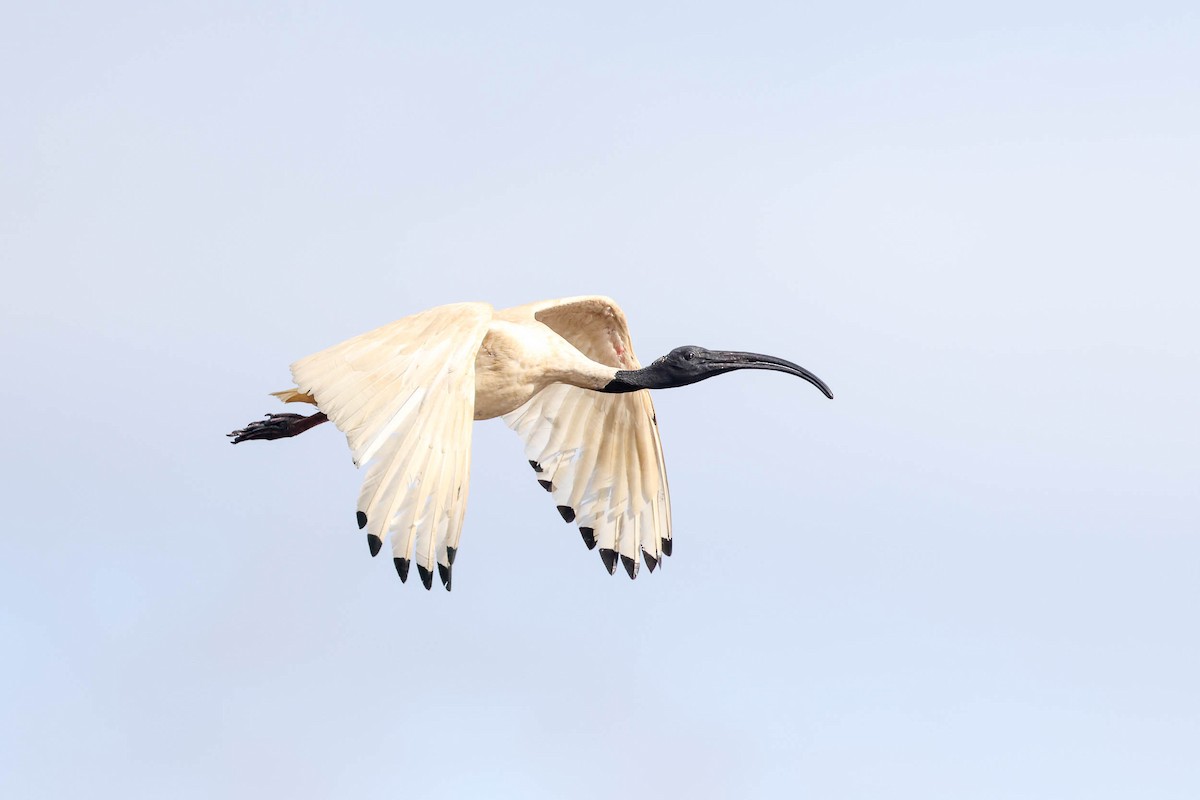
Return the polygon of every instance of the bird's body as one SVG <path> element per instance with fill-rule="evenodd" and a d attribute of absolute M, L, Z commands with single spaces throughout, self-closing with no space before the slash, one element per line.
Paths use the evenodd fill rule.
<path fill-rule="evenodd" d="M 538 392 L 555 383 L 564 383 L 585 389 L 598 390 L 612 380 L 613 368 L 628 368 L 634 365 L 623 344 L 627 331 L 623 315 L 611 305 L 612 348 L 610 353 L 597 353 L 598 360 L 592 360 L 577 347 L 536 317 L 542 304 L 530 304 L 494 313 L 475 359 L 476 388 L 475 399 L 475 420 L 498 417 L 516 410 Z M 600 300 L 596 298 L 596 321 L 602 321 L 605 314 Z"/>
<path fill-rule="evenodd" d="M 610 574 L 619 558 L 631 579 L 644 561 L 652 571 L 671 550 L 670 502 L 656 416 L 647 389 L 682 385 L 738 368 L 777 369 L 802 376 L 832 396 L 817 378 L 794 364 L 766 356 L 679 348 L 643 370 L 634 355 L 625 316 L 609 297 L 592 296 L 546 301 L 498 311 L 483 303 L 463 303 L 439 307 L 396 321 L 292 364 L 296 388 L 275 393 L 286 402 L 309 402 L 321 410 L 314 416 L 276 415 L 231 434 L 236 441 L 290 437 L 330 418 L 346 435 L 357 465 L 367 468 L 356 514 L 360 528 L 366 528 L 373 555 L 390 536 L 396 568 L 403 580 L 414 560 L 428 589 L 435 564 L 446 589 L 457 550 L 468 485 L 471 421 L 500 417 L 525 440 L 527 459 L 565 520 L 577 524 L 589 548 L 597 547 Z"/>

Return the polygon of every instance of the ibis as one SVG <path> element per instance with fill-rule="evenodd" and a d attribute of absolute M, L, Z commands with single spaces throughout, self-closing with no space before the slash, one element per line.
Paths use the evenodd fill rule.
<path fill-rule="evenodd" d="M 309 403 L 319 410 L 312 415 L 271 414 L 227 435 L 235 442 L 289 438 L 330 420 L 345 434 L 356 466 L 366 468 L 355 515 L 374 557 L 389 540 L 396 572 L 404 582 L 414 561 L 425 589 L 431 588 L 435 567 L 443 587 L 450 590 L 467 497 L 472 421 L 499 417 L 523 439 L 529 465 L 567 523 L 575 523 L 588 549 L 597 549 L 610 575 L 619 561 L 632 579 L 643 562 L 651 573 L 672 550 L 670 497 L 656 417 L 649 390 L 684 386 L 739 369 L 773 370 L 800 377 L 833 399 L 826 384 L 806 369 L 784 359 L 753 353 L 679 347 L 644 367 L 636 360 L 624 312 L 608 297 L 586 296 L 538 302 L 498 311 L 485 303 L 459 303 L 430 309 L 380 327 L 293 363 L 290 370 L 296 387 L 272 394 L 285 402 Z"/>

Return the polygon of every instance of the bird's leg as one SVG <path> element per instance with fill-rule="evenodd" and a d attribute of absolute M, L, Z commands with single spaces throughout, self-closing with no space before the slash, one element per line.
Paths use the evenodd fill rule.
<path fill-rule="evenodd" d="M 295 436 L 327 421 L 328 417 L 323 411 L 309 416 L 289 413 L 281 414 L 266 414 L 267 419 L 250 423 L 245 427 L 227 434 L 234 444 L 244 441 L 258 439 L 271 440 Z"/>

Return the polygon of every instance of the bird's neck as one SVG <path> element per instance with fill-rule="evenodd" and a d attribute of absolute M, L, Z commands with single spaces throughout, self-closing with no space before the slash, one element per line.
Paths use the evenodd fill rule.
<path fill-rule="evenodd" d="M 607 393 L 625 393 L 644 389 L 655 388 L 651 377 L 644 368 L 637 370 L 617 370 L 613 379 L 598 390 Z"/>
<path fill-rule="evenodd" d="M 581 355 L 571 360 L 568 366 L 547 373 L 544 377 L 551 383 L 564 383 L 589 390 L 606 392 L 611 391 L 632 391 L 641 386 L 625 389 L 610 390 L 608 387 L 618 382 L 618 376 L 629 373 L 591 360 Z"/>
<path fill-rule="evenodd" d="M 626 393 L 655 387 L 652 376 L 646 373 L 646 369 L 632 370 L 621 370 L 592 362 L 585 367 L 577 367 L 567 372 L 552 376 L 550 380 L 605 393 Z"/>

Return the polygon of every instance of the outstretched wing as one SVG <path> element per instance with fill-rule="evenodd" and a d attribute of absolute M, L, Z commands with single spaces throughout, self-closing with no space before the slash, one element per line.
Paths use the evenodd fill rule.
<path fill-rule="evenodd" d="M 451 587 L 451 568 L 457 550 L 468 489 L 471 429 L 474 416 L 475 358 L 492 316 L 491 306 L 480 302 L 442 306 L 396 321 L 294 363 L 291 370 L 298 389 L 311 395 L 318 406 L 346 436 L 356 465 L 367 468 L 356 513 L 360 529 L 366 527 L 373 556 L 390 535 L 395 566 L 402 580 L 407 578 L 410 563 L 415 561 L 424 586 L 430 589 L 435 563 L 444 587 Z"/>
<path fill-rule="evenodd" d="M 588 549 L 598 547 L 605 566 L 612 574 L 618 555 L 630 578 L 635 578 L 643 557 L 651 572 L 672 549 L 670 503 L 666 473 L 653 405 L 648 390 L 622 394 L 607 394 L 556 383 L 539 392 L 525 404 L 502 419 L 525 440 L 526 453 L 541 485 L 552 493 L 562 518 L 578 525 Z M 624 315 L 611 299 L 600 296 L 572 298 L 523 307 L 593 361 L 622 369 L 636 369 L 640 366 L 634 354 Z"/>

